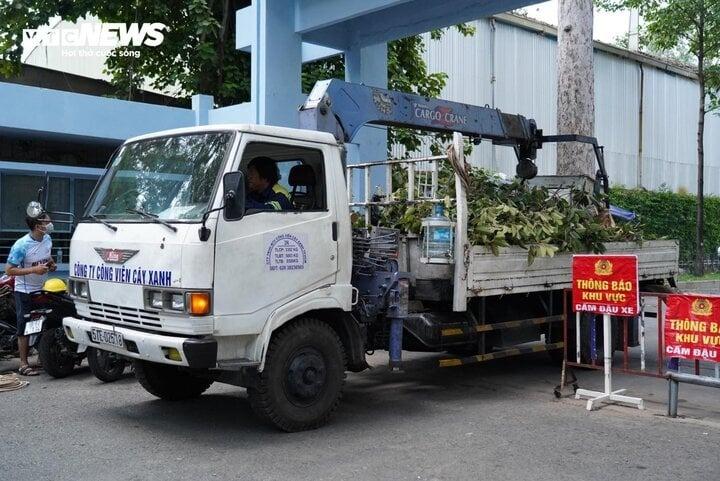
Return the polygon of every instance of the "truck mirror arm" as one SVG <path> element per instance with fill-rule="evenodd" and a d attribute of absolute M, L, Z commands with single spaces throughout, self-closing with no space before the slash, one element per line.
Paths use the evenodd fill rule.
<path fill-rule="evenodd" d="M 206 222 L 210 214 L 224 209 L 224 204 L 217 208 L 208 210 L 203 214 L 202 219 L 202 224 L 198 231 L 200 241 L 205 242 L 209 239 L 211 233 L 210 229 L 206 227 Z"/>
<path fill-rule="evenodd" d="M 206 242 L 209 238 L 211 233 L 210 229 L 206 227 L 206 222 L 208 218 L 211 213 L 221 211 L 225 209 L 227 202 L 231 202 L 235 200 L 236 194 L 234 190 L 229 190 L 225 195 L 223 204 L 219 207 L 212 209 L 207 210 L 202 217 L 202 225 L 198 231 L 200 241 Z"/>

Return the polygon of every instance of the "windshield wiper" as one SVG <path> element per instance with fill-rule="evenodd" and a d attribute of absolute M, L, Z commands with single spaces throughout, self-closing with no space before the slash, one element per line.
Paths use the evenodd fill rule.
<path fill-rule="evenodd" d="M 134 213 L 140 215 L 145 218 L 152 220 L 153 222 L 161 224 L 169 228 L 175 232 L 177 232 L 177 228 L 171 224 L 161 219 L 159 219 L 157 215 L 146 212 L 142 210 L 136 209 L 126 209 L 126 212 Z"/>
<path fill-rule="evenodd" d="M 117 227 L 102 219 L 92 214 L 91 214 L 87 216 L 89 217 L 89 218 L 102 224 L 109 228 L 115 232 L 116 232 L 118 228 Z"/>

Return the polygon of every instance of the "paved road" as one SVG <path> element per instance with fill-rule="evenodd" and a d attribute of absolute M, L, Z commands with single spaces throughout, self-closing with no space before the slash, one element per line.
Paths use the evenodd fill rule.
<path fill-rule="evenodd" d="M 674 420 L 663 417 L 666 384 L 656 379 L 618 377 L 616 382 L 647 398 L 648 411 L 611 406 L 589 414 L 582 403 L 569 398 L 554 400 L 551 390 L 558 381 L 558 369 L 541 356 L 442 370 L 434 367 L 435 356 L 415 356 L 403 374 L 390 373 L 382 366 L 385 359 L 379 355 L 373 358 L 376 369 L 349 376 L 344 401 L 332 424 L 314 432 L 282 434 L 254 419 L 242 389 L 217 384 L 198 400 L 176 403 L 158 401 L 139 387 L 131 376 L 113 384 L 101 384 L 85 369 L 68 379 L 32 378 L 29 388 L 0 395 L 3 455 L 0 459 L 0 479 L 7 480 L 271 480 L 492 480 L 496 479 L 611 480 L 685 480 L 716 479 L 720 468 L 720 409 L 717 405 L 717 393 L 693 387 L 681 387 L 681 413 L 688 417 Z M 602 381 L 599 373 L 580 372 L 581 386 L 598 389 Z M 0 372 L 13 364 L 0 362 Z"/>

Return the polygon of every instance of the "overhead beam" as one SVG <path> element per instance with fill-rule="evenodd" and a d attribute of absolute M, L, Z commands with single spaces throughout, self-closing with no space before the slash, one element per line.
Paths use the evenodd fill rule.
<path fill-rule="evenodd" d="M 365 0 L 361 1 L 355 0 L 295 0 L 295 25 L 296 33 L 305 33 L 333 25 L 401 4 L 410 2 L 413 0 Z"/>
<path fill-rule="evenodd" d="M 91 138 L 100 143 L 118 143 L 128 138 L 155 131 L 196 125 L 196 112 L 190 109 L 177 108 L 101 97 L 8 83 L 0 82 L 0 97 L 3 101 L 0 111 L 0 131 L 21 131 L 27 134 L 71 138 Z"/>
<path fill-rule="evenodd" d="M 352 18 L 320 28 L 303 32 L 303 40 L 312 43 L 342 50 L 354 47 L 362 47 L 386 42 L 469 21 L 537 3 L 537 0 L 454 0 L 450 9 L 447 2 L 432 0 L 415 0 L 410 2 L 402 2 L 378 11 L 366 14 L 358 18 Z"/>
<path fill-rule="evenodd" d="M 326 59 L 343 53 L 342 51 L 330 48 L 303 42 L 302 45 L 302 62 L 305 63 Z"/>

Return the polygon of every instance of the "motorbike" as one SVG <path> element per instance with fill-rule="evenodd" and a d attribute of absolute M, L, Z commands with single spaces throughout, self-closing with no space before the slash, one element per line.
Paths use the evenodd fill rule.
<path fill-rule="evenodd" d="M 4 275 L 0 278 L 0 356 L 8 356 L 12 355 L 18 351 L 15 307 L 13 294 L 14 288 L 14 278 L 10 276 Z"/>
<path fill-rule="evenodd" d="M 87 357 L 89 367 L 94 376 L 104 382 L 112 382 L 121 378 L 129 361 L 121 356 L 110 352 L 89 348 L 82 352 L 78 352 L 78 345 L 66 337 L 62 323 L 63 317 L 76 315 L 74 303 L 67 293 L 67 285 L 61 279 L 51 278 L 46 281 L 41 291 L 31 293 L 32 302 L 37 307 L 29 313 L 24 335 L 30 336 L 30 345 L 38 350 L 39 357 L 45 372 L 56 378 L 66 377 Z M 17 334 L 15 326 L 15 310 L 11 287 L 8 295 L 5 291 L 12 282 L 4 278 L 0 280 L 0 312 L 4 312 L 0 322 L 0 345 L 12 352 L 17 351 Z"/>

